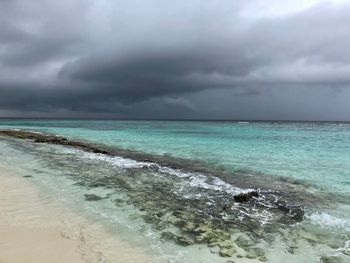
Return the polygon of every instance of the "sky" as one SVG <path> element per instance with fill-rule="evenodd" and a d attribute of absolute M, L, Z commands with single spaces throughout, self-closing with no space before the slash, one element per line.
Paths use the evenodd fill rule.
<path fill-rule="evenodd" d="M 0 117 L 108 118 L 123 119 L 218 119 L 247 120 L 331 120 L 350 121 L 350 0 L 188 0 L 184 1 L 160 0 L 0 0 Z"/>

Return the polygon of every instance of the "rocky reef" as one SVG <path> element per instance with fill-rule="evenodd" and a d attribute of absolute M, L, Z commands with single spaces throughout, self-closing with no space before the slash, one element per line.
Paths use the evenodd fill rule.
<path fill-rule="evenodd" d="M 89 201 L 98 201 L 104 199 L 104 198 L 94 194 L 86 194 L 84 195 L 86 200 Z"/>
<path fill-rule="evenodd" d="M 239 194 L 234 196 L 234 200 L 237 202 L 243 203 L 244 202 L 248 202 L 251 198 L 256 197 L 256 199 L 259 195 L 257 191 L 252 191 L 245 193 L 241 193 Z"/>
<path fill-rule="evenodd" d="M 89 152 L 108 154 L 108 152 L 103 150 L 98 147 L 91 145 L 90 144 L 72 140 L 68 140 L 67 138 L 60 136 L 40 133 L 27 131 L 17 130 L 0 130 L 0 135 L 13 137 L 23 139 L 30 139 L 37 143 L 46 143 L 59 145 L 70 146 Z"/>
<path fill-rule="evenodd" d="M 252 183 L 249 184 L 249 176 L 246 181 L 239 181 L 236 176 L 224 171 L 214 169 L 199 162 L 193 162 L 162 156 L 156 156 L 77 141 L 54 135 L 14 130 L 1 130 L 0 135 L 31 140 L 35 143 L 44 143 L 71 147 L 87 152 L 113 156 L 120 156 L 152 164 L 139 167 L 118 169 L 104 165 L 91 165 L 78 161 L 79 155 L 60 159 L 51 165 L 70 167 L 70 175 L 77 185 L 84 187 L 88 190 L 98 188 L 107 189 L 116 193 L 125 193 L 125 198 L 115 198 L 113 194 L 103 197 L 93 194 L 85 194 L 85 200 L 98 202 L 109 197 L 116 207 L 127 206 L 134 207 L 145 222 L 152 226 L 162 240 L 170 241 L 182 246 L 189 246 L 195 244 L 207 245 L 210 251 L 224 257 L 234 256 L 268 261 L 264 252 L 258 245 L 262 243 L 270 243 L 274 241 L 274 234 L 287 227 L 292 226 L 302 221 L 304 217 L 304 208 L 307 204 L 300 200 L 315 200 L 311 195 L 299 192 L 290 186 L 291 191 L 278 189 L 258 187 Z M 252 190 L 239 191 L 239 187 L 245 184 Z M 77 158 L 72 166 L 72 158 Z M 47 155 L 48 162 L 52 159 Z"/>

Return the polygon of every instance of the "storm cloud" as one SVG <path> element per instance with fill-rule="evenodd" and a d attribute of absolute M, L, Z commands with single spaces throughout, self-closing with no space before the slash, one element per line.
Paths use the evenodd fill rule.
<path fill-rule="evenodd" d="M 236 119 L 350 120 L 350 28 L 350 2 L 344 1 L 261 1 L 257 0 L 241 1 L 217 0 L 205 1 L 131 0 L 127 1 L 95 0 L 56 1 L 42 0 L 31 1 L 1 0 L 0 5 L 0 116 L 27 117 L 157 118 Z"/>

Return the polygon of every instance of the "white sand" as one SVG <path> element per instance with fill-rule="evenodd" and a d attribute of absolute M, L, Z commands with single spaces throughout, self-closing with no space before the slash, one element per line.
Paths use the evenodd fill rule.
<path fill-rule="evenodd" d="M 62 205 L 62 204 L 48 196 L 31 183 L 29 178 L 23 178 L 0 166 L 0 263 L 49 263 L 68 262 L 72 263 L 85 262 L 153 262 L 140 248 L 136 248 L 109 235 L 103 227 L 88 221 Z"/>

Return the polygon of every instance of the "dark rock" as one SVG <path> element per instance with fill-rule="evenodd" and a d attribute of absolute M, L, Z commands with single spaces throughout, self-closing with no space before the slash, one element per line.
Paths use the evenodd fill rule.
<path fill-rule="evenodd" d="M 225 212 L 230 209 L 229 208 L 227 205 L 223 205 L 222 208 L 222 212 Z"/>
<path fill-rule="evenodd" d="M 267 256 L 262 256 L 258 258 L 259 261 L 264 262 L 268 261 L 269 260 L 265 257 Z"/>
<path fill-rule="evenodd" d="M 249 237 L 242 235 L 240 235 L 235 241 L 235 242 L 239 247 L 247 249 L 245 248 L 247 248 L 253 245 L 254 245 L 254 243 Z"/>
<path fill-rule="evenodd" d="M 188 237 L 184 236 L 182 236 L 178 238 L 178 243 L 181 245 L 186 246 L 194 244 L 194 241 Z"/>
<path fill-rule="evenodd" d="M 345 262 L 342 258 L 335 256 L 323 256 L 322 258 L 321 256 L 320 263 L 345 263 Z"/>
<path fill-rule="evenodd" d="M 251 198 L 256 197 L 260 196 L 259 195 L 257 191 L 253 191 L 246 193 L 242 193 L 234 196 L 234 200 L 237 202 L 244 203 L 244 202 L 248 202 Z"/>
<path fill-rule="evenodd" d="M 179 237 L 174 234 L 170 232 L 162 232 L 161 234 L 161 238 L 165 240 L 175 240 Z"/>
<path fill-rule="evenodd" d="M 211 246 L 213 247 L 209 247 L 210 252 L 214 254 L 219 254 L 220 250 L 221 249 L 217 246 Z"/>
<path fill-rule="evenodd" d="M 121 206 L 125 204 L 125 200 L 121 199 L 115 199 L 114 202 L 117 206 Z"/>
<path fill-rule="evenodd" d="M 89 184 L 89 188 L 93 188 L 102 187 L 108 188 L 107 184 L 103 182 L 94 182 Z"/>
<path fill-rule="evenodd" d="M 25 175 L 22 177 L 26 178 L 30 178 L 34 176 L 30 175 Z"/>
<path fill-rule="evenodd" d="M 223 257 L 231 257 L 234 253 L 235 255 L 236 251 L 234 247 L 230 247 L 232 248 L 224 248 L 220 249 L 219 255 Z"/>
<path fill-rule="evenodd" d="M 248 252 L 247 256 L 245 257 L 252 259 L 257 258 L 261 258 L 265 257 L 263 249 L 259 248 L 255 247 L 257 248 L 251 248 Z"/>
<path fill-rule="evenodd" d="M 89 201 L 98 201 L 104 199 L 103 197 L 98 196 L 94 194 L 86 194 L 84 195 L 86 200 Z"/>
<path fill-rule="evenodd" d="M 289 247 L 285 250 L 289 251 L 287 252 L 293 255 L 294 253 L 295 255 L 295 250 L 299 247 L 295 246 L 291 246 Z"/>
<path fill-rule="evenodd" d="M 80 181 L 82 182 L 77 182 L 72 185 L 82 186 L 85 186 L 86 184 L 87 183 Z"/>
<path fill-rule="evenodd" d="M 293 223 L 289 221 L 297 222 L 301 222 L 303 220 L 305 212 L 303 208 L 299 206 L 295 206 L 282 204 L 279 204 L 277 208 L 284 213 L 284 217 L 281 219 L 286 223 Z"/>
<path fill-rule="evenodd" d="M 194 244 L 194 241 L 188 237 L 186 236 L 179 236 L 174 234 L 170 232 L 162 232 L 161 237 L 162 239 L 172 241 L 180 245 L 185 246 L 191 245 Z"/>

